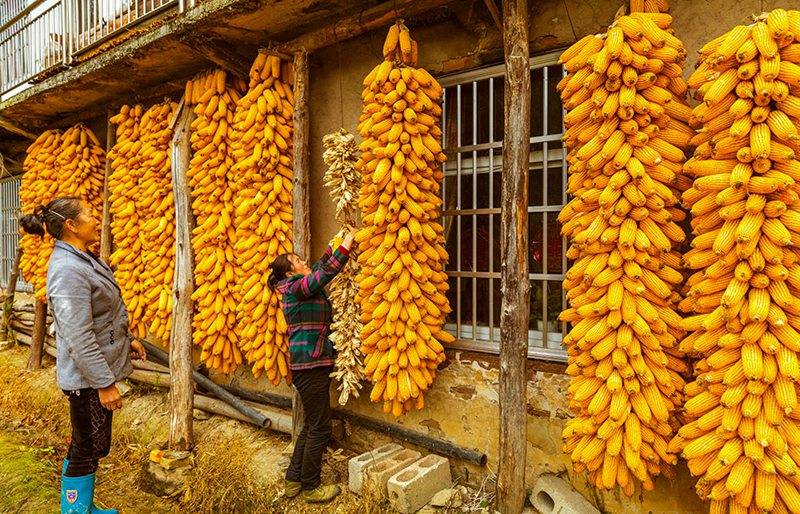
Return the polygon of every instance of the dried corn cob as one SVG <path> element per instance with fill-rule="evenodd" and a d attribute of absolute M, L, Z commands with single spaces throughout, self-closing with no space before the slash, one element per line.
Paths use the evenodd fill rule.
<path fill-rule="evenodd" d="M 234 163 L 229 148 L 229 128 L 233 123 L 236 104 L 245 85 L 240 81 L 231 81 L 222 69 L 200 75 L 187 83 L 184 96 L 187 106 L 193 109 L 195 117 L 191 125 L 191 143 L 193 154 L 187 174 L 193 198 L 192 207 L 195 223 L 191 241 L 195 262 L 195 289 L 192 296 L 195 306 L 193 321 L 193 342 L 202 349 L 200 359 L 208 367 L 227 373 L 233 371 L 243 361 L 235 329 L 237 304 L 234 296 L 236 263 L 234 255 L 234 203 L 232 187 L 233 177 L 230 170 Z"/>
<path fill-rule="evenodd" d="M 798 355 L 800 348 L 800 270 L 797 246 L 800 241 L 800 185 L 797 134 L 800 112 L 796 108 L 800 94 L 800 56 L 793 48 L 800 39 L 800 11 L 776 10 L 756 18 L 754 25 L 738 26 L 703 47 L 700 65 L 689 79 L 701 104 L 694 109 L 699 146 L 684 168 L 696 180 L 684 196 L 684 204 L 692 209 L 695 248 L 684 256 L 685 265 L 697 271 L 687 280 L 687 297 L 682 307 L 693 314 L 683 322 L 689 335 L 680 345 L 700 359 L 694 365 L 695 380 L 686 385 L 685 423 L 671 443 L 670 450 L 682 452 L 693 475 L 700 476 L 696 486 L 699 496 L 712 500 L 711 512 L 797 512 L 800 508 L 797 477 L 800 454 L 794 450 L 800 436 L 797 399 Z M 732 79 L 730 70 L 740 70 Z"/>
<path fill-rule="evenodd" d="M 358 294 L 358 277 L 357 249 L 353 249 L 349 259 L 344 268 L 331 283 L 329 295 L 334 309 L 334 321 L 331 327 L 330 337 L 336 350 L 335 372 L 331 375 L 339 381 L 339 403 L 344 406 L 351 396 L 358 397 L 364 375 L 363 358 L 360 348 L 362 326 L 359 307 L 353 300 Z M 359 191 L 361 186 L 361 176 L 355 166 L 358 158 L 358 148 L 354 136 L 343 128 L 336 132 L 325 136 L 323 140 L 324 151 L 323 158 L 328 167 L 324 179 L 325 185 L 330 188 L 330 194 L 336 205 L 336 220 L 343 226 L 354 226 L 357 220 Z M 341 241 L 334 240 L 330 245 L 335 249 Z"/>
<path fill-rule="evenodd" d="M 282 379 L 290 380 L 287 328 L 278 293 L 267 288 L 268 266 L 279 254 L 292 252 L 292 168 L 293 162 L 292 139 L 293 99 L 291 66 L 281 62 L 280 58 L 261 51 L 251 68 L 249 90 L 237 104 L 233 123 L 229 132 L 229 147 L 232 157 L 229 173 L 233 194 L 234 255 L 236 262 L 236 332 L 240 347 L 257 377 L 264 371 L 274 385 Z"/>
<path fill-rule="evenodd" d="M 87 202 L 92 210 L 92 215 L 99 219 L 101 211 L 105 160 L 105 151 L 93 132 L 81 123 L 60 134 L 56 131 L 46 131 L 29 147 L 24 165 L 25 173 L 21 184 L 20 193 L 24 214 L 32 214 L 35 208 L 49 202 L 56 197 L 71 196 L 81 198 Z M 46 302 L 46 282 L 47 266 L 54 242 L 48 235 L 44 239 L 23 233 L 20 243 L 24 253 L 19 267 L 24 279 L 33 285 L 36 298 Z"/>
<path fill-rule="evenodd" d="M 443 228 L 437 221 L 441 200 L 438 193 L 443 174 L 438 165 L 446 159 L 439 144 L 442 88 L 424 69 L 416 67 L 416 44 L 401 21 L 391 29 L 384 45 L 385 60 L 374 68 L 363 81 L 363 109 L 358 129 L 364 140 L 360 146 L 362 153 L 357 166 L 363 177 L 360 200 L 363 227 L 357 234 L 360 270 L 358 299 L 364 326 L 361 333 L 362 351 L 365 355 L 365 373 L 374 384 L 370 397 L 373 402 L 384 402 L 384 411 L 399 416 L 414 408 L 423 409 L 424 393 L 432 383 L 437 367 L 445 358 L 443 344 L 454 340 L 442 327 L 450 307 L 445 294 L 448 288 L 447 276 L 443 270 L 448 255 L 443 247 Z"/>
<path fill-rule="evenodd" d="M 676 346 L 682 335 L 676 307 L 680 297 L 675 291 L 682 280 L 677 251 L 685 236 L 678 223 L 685 217 L 677 206 L 679 192 L 688 186 L 681 173 L 684 151 L 693 133 L 687 123 L 690 112 L 684 100 L 686 86 L 681 77 L 685 49 L 668 29 L 671 18 L 649 2 L 631 2 L 631 14 L 617 18 L 605 35 L 587 36 L 567 50 L 560 59 L 569 73 L 557 86 L 568 112 L 565 117 L 569 170 L 568 188 L 572 198 L 559 215 L 563 233 L 572 240 L 567 255 L 574 263 L 563 281 L 570 307 L 560 317 L 573 325 L 564 341 L 569 355 L 570 407 L 575 417 L 564 428 L 565 450 L 571 454 L 576 472 L 588 472 L 590 482 L 603 490 L 618 486 L 629 496 L 633 494 L 636 480 L 646 489 L 653 489 L 652 476 L 671 473 L 676 459 L 665 450 L 677 426 L 674 414 L 681 405 L 686 367 Z"/>

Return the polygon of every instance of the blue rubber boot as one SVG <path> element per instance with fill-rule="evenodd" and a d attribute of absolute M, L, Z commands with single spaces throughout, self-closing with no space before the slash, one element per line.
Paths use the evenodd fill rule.
<path fill-rule="evenodd" d="M 76 477 L 68 477 L 62 474 L 61 481 L 61 489 L 60 510 L 61 514 L 89 514 L 92 510 L 92 503 L 94 488 L 94 475 L 87 475 Z"/>
<path fill-rule="evenodd" d="M 118 514 L 118 509 L 100 509 L 95 506 L 93 502 L 93 498 L 94 488 L 96 476 L 94 474 L 86 476 L 91 477 L 92 495 L 92 500 L 90 514 Z M 76 477 L 66 477 L 64 476 L 69 463 L 69 459 L 65 459 L 62 468 L 62 478 L 78 478 Z M 63 490 L 62 493 L 62 513 L 64 512 L 63 501 Z M 77 512 L 83 512 L 82 510 Z"/>

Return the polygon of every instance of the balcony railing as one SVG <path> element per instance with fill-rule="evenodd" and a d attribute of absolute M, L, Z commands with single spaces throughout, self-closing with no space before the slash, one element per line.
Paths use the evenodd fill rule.
<path fill-rule="evenodd" d="M 180 12 L 194 6 L 196 0 L 0 0 L 0 95 L 4 95 L 17 88 L 61 67 L 67 67 L 74 63 L 81 54 L 154 15 L 175 8 Z"/>

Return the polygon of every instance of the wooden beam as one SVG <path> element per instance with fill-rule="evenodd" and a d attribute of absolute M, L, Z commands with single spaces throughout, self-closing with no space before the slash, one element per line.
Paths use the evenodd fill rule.
<path fill-rule="evenodd" d="M 259 52 L 264 54 L 278 57 L 283 60 L 288 61 L 294 61 L 296 55 L 285 53 L 273 47 L 268 47 L 266 48 L 260 48 Z"/>
<path fill-rule="evenodd" d="M 28 370 L 37 370 L 41 368 L 41 361 L 46 329 L 47 308 L 47 304 L 37 299 L 35 302 L 35 313 L 33 330 L 32 335 L 32 340 L 27 367 Z"/>
<path fill-rule="evenodd" d="M 1 328 L 0 341 L 10 341 L 12 330 L 11 327 L 11 319 L 13 316 L 13 305 L 19 273 L 20 262 L 22 254 L 22 247 L 18 246 L 6 289 L 3 306 L 3 323 Z"/>
<path fill-rule="evenodd" d="M 293 60 L 294 76 L 293 92 L 295 101 L 293 120 L 293 138 L 294 160 L 293 189 L 293 246 L 296 253 L 310 259 L 309 176 L 310 172 L 309 157 L 308 83 L 309 79 L 308 54 L 303 50 L 296 52 Z M 302 428 L 304 420 L 303 406 L 298 391 L 293 388 L 293 417 L 292 440 L 296 441 L 297 436 Z"/>
<path fill-rule="evenodd" d="M 104 177 L 102 213 L 100 244 L 100 259 L 108 263 L 112 248 L 111 217 L 109 198 L 109 187 L 108 182 L 111 171 L 111 159 L 108 158 L 108 153 L 113 147 L 115 143 L 115 131 L 114 126 L 110 119 L 114 114 L 112 110 L 108 108 L 106 119 L 107 123 L 106 140 L 106 157 Z"/>
<path fill-rule="evenodd" d="M 0 127 L 8 131 L 13 133 L 27 138 L 31 140 L 36 140 L 38 136 L 20 127 L 12 121 L 7 119 L 3 117 L 0 117 Z"/>
<path fill-rule="evenodd" d="M 530 304 L 530 282 L 528 278 L 528 176 L 530 144 L 530 85 L 528 5 L 526 0 L 505 0 L 503 4 L 505 65 L 503 168 L 504 178 L 501 191 L 501 275 L 501 290 L 502 294 L 499 391 L 500 405 L 499 462 L 496 497 L 497 507 L 501 514 L 519 514 L 523 509 L 525 498 L 526 442 L 526 369 L 528 345 L 528 327 Z"/>
<path fill-rule="evenodd" d="M 185 106 L 175 115 L 181 117 L 172 141 L 172 184 L 175 203 L 175 227 L 176 232 L 173 317 L 174 321 L 170 339 L 169 357 L 170 377 L 170 427 L 169 448 L 173 450 L 189 450 L 193 445 L 193 416 L 192 317 L 194 309 L 191 297 L 194 289 L 193 276 L 194 269 L 191 242 L 191 233 L 194 224 L 191 209 L 191 197 L 187 174 L 191 158 L 190 127 L 195 112 Z"/>
<path fill-rule="evenodd" d="M 239 77 L 244 79 L 248 78 L 249 71 L 251 63 L 248 59 L 238 53 L 225 39 L 210 35 L 207 33 L 198 34 L 190 33 L 181 38 L 182 42 L 195 53 L 214 63 L 221 68 Z"/>
<path fill-rule="evenodd" d="M 494 0 L 483 0 L 494 21 L 502 37 L 503 31 L 503 26 L 500 12 Z"/>
<path fill-rule="evenodd" d="M 354 38 L 366 32 L 383 27 L 387 27 L 398 18 L 416 15 L 453 3 L 454 0 L 398 0 L 383 3 L 350 16 L 338 20 L 317 30 L 311 31 L 285 43 L 281 48 L 288 53 L 292 53 L 303 48 L 309 52 L 332 45 L 338 42 Z"/>

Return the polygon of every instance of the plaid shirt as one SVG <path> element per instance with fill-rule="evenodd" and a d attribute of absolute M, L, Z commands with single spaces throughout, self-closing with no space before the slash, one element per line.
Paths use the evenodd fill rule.
<path fill-rule="evenodd" d="M 343 268 L 349 256 L 349 251 L 343 247 L 339 247 L 334 253 L 329 246 L 322 258 L 312 265 L 312 273 L 306 275 L 298 274 L 278 282 L 278 290 L 282 295 L 282 305 L 288 327 L 290 359 L 290 370 L 304 370 L 319 367 L 333 365 L 335 356 L 333 345 L 328 337 L 332 316 L 332 307 L 325 292 L 324 288 Z"/>

